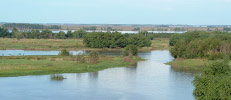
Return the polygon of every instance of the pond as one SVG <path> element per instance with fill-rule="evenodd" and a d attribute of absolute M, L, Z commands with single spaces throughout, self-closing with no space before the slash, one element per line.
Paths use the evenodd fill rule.
<path fill-rule="evenodd" d="M 148 60 L 144 61 L 138 62 L 136 66 L 132 67 L 126 67 L 112 68 L 97 72 L 85 73 L 62 74 L 60 75 L 64 77 L 63 80 L 52 80 L 51 75 L 31 76 L 9 77 L 1 77 L 0 80 L 1 91 L 0 92 L 0 96 L 2 100 L 26 100 L 24 99 L 33 100 L 77 100 L 75 99 L 82 100 L 194 100 L 192 93 L 194 88 L 191 82 L 193 79 L 193 74 L 184 72 L 178 72 L 173 69 L 168 65 L 163 64 L 172 60 L 173 58 L 168 51 L 150 51 L 152 52 L 140 53 L 139 54 L 140 57 L 147 59 Z"/>

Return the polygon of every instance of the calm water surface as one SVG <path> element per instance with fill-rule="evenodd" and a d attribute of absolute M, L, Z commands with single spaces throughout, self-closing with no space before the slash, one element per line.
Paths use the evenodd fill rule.
<path fill-rule="evenodd" d="M 192 92 L 194 87 L 191 83 L 193 79 L 193 74 L 181 72 L 177 72 L 172 69 L 169 65 L 163 64 L 170 61 L 173 59 L 168 51 L 153 51 L 146 53 L 139 53 L 139 56 L 149 60 L 145 61 L 138 62 L 137 66 L 133 67 L 125 68 L 112 68 L 97 72 L 90 73 L 68 74 L 62 74 L 66 79 L 62 81 L 56 81 L 50 79 L 50 75 L 34 76 L 6 77 L 0 78 L 0 96 L 1 100 L 193 100 Z"/>

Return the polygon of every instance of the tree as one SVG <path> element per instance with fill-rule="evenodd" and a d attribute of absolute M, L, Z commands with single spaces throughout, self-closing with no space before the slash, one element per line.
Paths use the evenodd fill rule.
<path fill-rule="evenodd" d="M 151 43 L 150 39 L 146 37 L 143 35 L 137 34 L 139 35 L 136 34 L 132 34 L 134 35 L 130 35 L 128 39 L 128 44 L 132 44 L 138 47 L 143 47 L 152 45 L 151 44 Z"/>
<path fill-rule="evenodd" d="M 66 39 L 66 37 L 65 32 L 61 31 L 60 32 L 55 34 L 55 38 L 58 39 Z"/>
<path fill-rule="evenodd" d="M 4 28 L 1 28 L 0 26 L 0 37 L 6 38 L 4 37 L 10 37 L 10 32 L 9 34 L 8 29 Z"/>
<path fill-rule="evenodd" d="M 69 38 L 73 38 L 73 36 L 72 31 L 68 31 L 66 37 Z"/>
<path fill-rule="evenodd" d="M 61 56 L 70 56 L 69 50 L 68 52 L 66 49 L 62 49 L 64 50 L 60 50 L 62 51 L 58 54 Z"/>
<path fill-rule="evenodd" d="M 196 100 L 230 100 L 231 98 L 231 70 L 227 60 L 225 61 L 212 63 L 212 64 L 202 67 L 204 68 L 201 74 L 200 75 L 196 75 L 194 80 L 193 83 L 195 87 L 193 94 Z"/>
<path fill-rule="evenodd" d="M 127 47 L 126 45 L 124 52 L 124 56 L 137 56 L 138 52 L 138 48 L 134 45 L 128 45 Z"/>
<path fill-rule="evenodd" d="M 73 35 L 74 38 L 83 38 L 87 33 L 85 30 L 81 29 L 79 30 L 74 32 Z"/>

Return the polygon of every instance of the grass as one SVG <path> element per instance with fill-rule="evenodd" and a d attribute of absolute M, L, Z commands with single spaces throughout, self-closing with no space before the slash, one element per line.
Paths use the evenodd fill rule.
<path fill-rule="evenodd" d="M 82 39 L 19 39 L 21 40 L 6 38 L 0 38 L 0 49 L 3 50 L 16 50 L 14 49 L 21 50 L 60 50 L 64 49 L 71 50 L 102 50 L 103 49 L 90 48 L 85 47 Z M 156 38 L 158 39 L 152 40 L 152 43 L 151 47 L 144 47 L 139 49 L 139 51 L 143 51 L 160 50 L 167 50 L 170 48 L 168 44 L 169 44 L 169 39 L 159 38 L 160 39 Z M 115 49 L 103 48 L 104 51 L 105 50 L 122 50 L 120 49 Z"/>
<path fill-rule="evenodd" d="M 138 57 L 131 57 L 132 61 L 130 62 L 124 61 L 124 57 L 120 56 L 115 57 L 109 56 L 100 56 L 99 58 L 99 62 L 95 64 L 87 63 L 76 63 L 78 62 L 73 59 L 75 57 L 71 56 L 66 57 L 56 56 L 12 56 L 10 57 L 0 57 L 0 77 L 20 76 L 31 75 L 45 75 L 50 74 L 69 73 L 73 73 L 92 72 L 99 71 L 107 68 L 118 67 L 127 67 L 131 66 L 136 63 L 142 59 Z M 87 56 L 83 56 L 87 58 L 89 57 Z"/>
<path fill-rule="evenodd" d="M 69 50 L 73 49 L 82 48 L 84 47 L 83 42 L 83 40 L 79 39 L 19 39 L 21 40 L 6 38 L 0 38 L 0 49 L 5 50 L 15 49 L 26 50 L 56 50 L 69 49 Z"/>
<path fill-rule="evenodd" d="M 179 71 L 194 72 L 199 72 L 203 69 L 204 65 L 206 65 L 213 62 L 217 61 L 218 60 L 214 60 L 198 59 L 176 59 L 168 63 L 167 64 L 171 65 L 174 70 Z M 230 64 L 231 66 L 231 61 Z"/>
<path fill-rule="evenodd" d="M 151 43 L 151 47 L 143 47 L 138 50 L 140 51 L 145 51 L 160 50 L 169 50 L 170 49 L 169 42 L 169 38 L 156 38 L 153 40 L 151 40 L 152 44 Z"/>

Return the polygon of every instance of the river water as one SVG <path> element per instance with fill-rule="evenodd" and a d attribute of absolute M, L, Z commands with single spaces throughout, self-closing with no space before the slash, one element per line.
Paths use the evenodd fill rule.
<path fill-rule="evenodd" d="M 127 67 L 112 68 L 97 72 L 85 73 L 62 74 L 66 79 L 59 81 L 51 80 L 50 75 L 32 76 L 8 77 L 0 77 L 0 96 L 1 100 L 194 100 L 192 93 L 194 88 L 191 82 L 193 79 L 193 74 L 184 72 L 178 72 L 173 69 L 168 65 L 163 64 L 172 60 L 173 58 L 168 51 L 150 51 L 152 52 L 140 53 L 139 54 L 140 57 L 147 59 L 146 61 L 142 61 L 138 62 L 136 66 L 125 68 Z"/>

